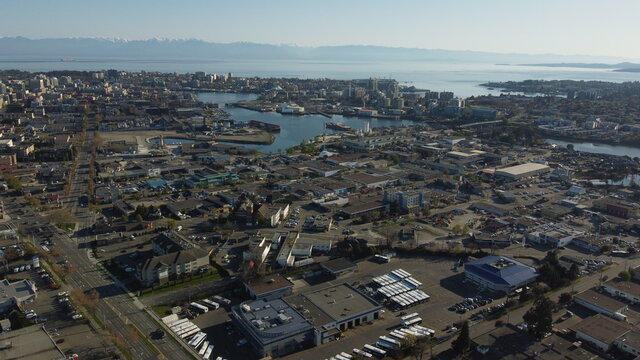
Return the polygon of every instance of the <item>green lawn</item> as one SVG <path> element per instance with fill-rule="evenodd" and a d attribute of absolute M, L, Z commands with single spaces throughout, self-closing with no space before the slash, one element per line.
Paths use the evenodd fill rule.
<path fill-rule="evenodd" d="M 195 275 L 190 278 L 188 277 L 184 279 L 178 280 L 173 280 L 164 285 L 152 288 L 147 288 L 140 291 L 140 297 L 142 297 L 154 294 L 159 294 L 184 288 L 200 284 L 206 282 L 211 281 L 215 281 L 221 279 L 222 277 L 217 271 L 213 270 L 209 272 L 201 275 Z"/>
<path fill-rule="evenodd" d="M 168 305 L 158 305 L 160 306 L 156 306 L 152 307 L 155 313 L 161 318 L 166 316 L 170 314 L 170 309 L 171 311 L 172 306 Z"/>
<path fill-rule="evenodd" d="M 59 223 L 61 224 L 56 224 L 57 227 L 63 230 L 74 230 L 76 226 L 76 224 L 74 223 Z"/>

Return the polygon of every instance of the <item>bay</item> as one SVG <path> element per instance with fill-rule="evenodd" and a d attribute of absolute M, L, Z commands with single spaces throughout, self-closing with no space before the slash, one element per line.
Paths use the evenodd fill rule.
<path fill-rule="evenodd" d="M 394 78 L 403 85 L 438 91 L 452 91 L 456 96 L 465 97 L 490 94 L 500 95 L 499 89 L 490 90 L 478 85 L 490 81 L 520 81 L 529 79 L 544 80 L 594 80 L 615 82 L 640 81 L 640 73 L 630 73 L 616 72 L 606 69 L 567 68 L 511 65 L 505 64 L 441 62 L 435 61 L 315 61 L 293 60 L 254 60 L 198 59 L 184 60 L 172 59 L 150 60 L 115 59 L 80 59 L 70 62 L 62 62 L 58 59 L 16 59 L 3 55 L 0 59 L 0 69 L 14 69 L 35 72 L 63 70 L 97 71 L 111 69 L 126 71 L 149 71 L 191 73 L 198 71 L 221 74 L 231 72 L 234 76 L 249 77 L 256 76 L 260 77 L 359 79 L 372 77 L 383 78 Z"/>
<path fill-rule="evenodd" d="M 569 144 L 574 144 L 574 150 L 579 151 L 593 153 L 614 155 L 619 156 L 640 157 L 640 148 L 621 145 L 607 144 L 592 142 L 569 141 L 547 138 L 545 142 L 563 147 L 565 147 Z"/>
<path fill-rule="evenodd" d="M 334 134 L 339 132 L 325 127 L 326 122 L 335 122 L 342 123 L 355 129 L 363 129 L 367 122 L 371 128 L 413 125 L 417 122 L 406 120 L 377 119 L 356 117 L 345 117 L 341 115 L 335 115 L 330 118 L 319 115 L 285 115 L 275 112 L 260 112 L 229 106 L 224 108 L 236 122 L 247 122 L 251 120 L 256 120 L 280 125 L 282 130 L 278 133 L 274 133 L 275 141 L 269 145 L 257 145 L 245 144 L 241 145 L 266 153 L 275 153 L 284 152 L 288 148 L 301 144 L 304 140 L 311 140 L 322 134 Z M 221 93 L 199 93 L 198 97 L 201 101 L 209 103 L 227 104 L 245 100 L 253 100 L 257 98 L 257 94 Z"/>

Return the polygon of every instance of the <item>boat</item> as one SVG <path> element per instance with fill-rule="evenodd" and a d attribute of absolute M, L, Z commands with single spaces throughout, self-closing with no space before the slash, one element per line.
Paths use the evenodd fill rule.
<path fill-rule="evenodd" d="M 255 120 L 251 120 L 250 122 L 249 120 L 249 125 L 266 131 L 273 132 L 279 132 L 282 130 L 281 129 L 280 125 L 268 123 L 260 121 Z"/>
<path fill-rule="evenodd" d="M 75 61 L 74 59 L 70 58 L 63 58 L 59 60 L 62 62 L 71 62 Z"/>
<path fill-rule="evenodd" d="M 326 127 L 334 130 L 343 131 L 347 131 L 354 130 L 349 126 L 345 125 L 341 123 L 327 122 L 325 125 Z"/>

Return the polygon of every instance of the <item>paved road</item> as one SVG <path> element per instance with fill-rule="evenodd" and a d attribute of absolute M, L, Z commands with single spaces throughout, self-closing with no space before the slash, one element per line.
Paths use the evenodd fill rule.
<path fill-rule="evenodd" d="M 96 307 L 96 315 L 104 324 L 120 334 L 125 341 L 134 359 L 194 359 L 185 352 L 181 344 L 170 336 L 166 336 L 163 340 L 151 340 L 160 351 L 162 355 L 157 355 L 144 340 L 137 336 L 129 324 L 134 324 L 143 334 L 147 335 L 158 328 L 159 324 L 145 311 L 141 303 L 133 299 L 107 276 L 97 268 L 95 264 L 89 257 L 89 242 L 92 238 L 70 237 L 66 234 L 58 232 L 52 225 L 49 232 L 55 235 L 53 237 L 61 257 L 76 265 L 77 271 L 66 277 L 68 291 L 78 287 L 84 291 L 95 289 L 101 294 Z M 88 208 L 79 206 L 79 198 L 87 193 L 88 167 L 93 131 L 88 131 L 85 143 L 79 146 L 77 171 L 70 194 L 63 199 L 65 208 L 72 210 L 79 223 L 78 229 L 90 227 L 95 218 Z M 35 226 L 40 226 L 44 228 L 49 221 L 40 215 L 27 210 L 27 214 L 23 215 L 24 219 L 30 222 L 23 226 L 29 231 Z M 14 202 L 25 204 L 24 199 L 19 198 Z"/>

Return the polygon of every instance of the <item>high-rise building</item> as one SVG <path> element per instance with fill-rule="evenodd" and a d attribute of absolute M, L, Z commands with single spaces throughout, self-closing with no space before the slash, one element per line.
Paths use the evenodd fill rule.
<path fill-rule="evenodd" d="M 388 87 L 387 91 L 387 95 L 391 98 L 394 98 L 399 97 L 399 84 L 395 81 L 390 81 Z"/>
<path fill-rule="evenodd" d="M 378 91 L 378 87 L 379 83 L 377 78 L 370 78 L 369 81 L 369 90 L 374 91 Z"/>

